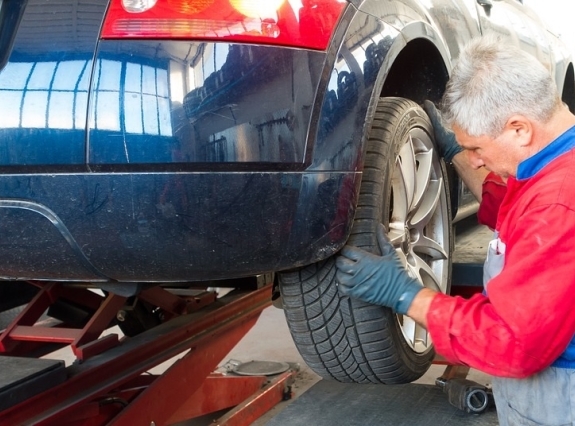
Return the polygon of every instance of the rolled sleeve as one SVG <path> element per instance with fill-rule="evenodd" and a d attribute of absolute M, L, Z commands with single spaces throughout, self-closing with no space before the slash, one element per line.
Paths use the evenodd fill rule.
<path fill-rule="evenodd" d="M 451 322 L 457 303 L 456 297 L 452 297 L 442 294 L 438 294 L 433 300 L 427 315 L 428 329 L 433 341 L 437 353 L 444 357 L 446 361 L 455 364 L 461 363 L 457 355 L 451 345 L 451 335 L 450 328 Z"/>

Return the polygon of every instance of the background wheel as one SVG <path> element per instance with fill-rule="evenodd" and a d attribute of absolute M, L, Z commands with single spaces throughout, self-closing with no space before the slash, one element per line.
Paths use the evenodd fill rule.
<path fill-rule="evenodd" d="M 425 113 L 415 102 L 401 98 L 380 98 L 368 138 L 358 205 L 348 243 L 373 252 L 378 252 L 375 234 L 377 224 L 384 223 L 389 231 L 388 235 L 409 274 L 418 279 L 427 287 L 448 293 L 450 277 L 451 219 L 445 165 L 439 158 L 432 141 L 433 129 Z M 414 381 L 427 371 L 435 355 L 432 343 L 426 330 L 407 317 L 395 314 L 389 309 L 364 303 L 339 294 L 335 279 L 334 257 L 295 271 L 280 273 L 279 280 L 284 309 L 290 331 L 297 347 L 307 364 L 322 377 L 345 382 L 394 384 Z"/>

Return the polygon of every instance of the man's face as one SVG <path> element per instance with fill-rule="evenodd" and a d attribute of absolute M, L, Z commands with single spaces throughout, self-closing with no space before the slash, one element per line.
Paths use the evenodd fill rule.
<path fill-rule="evenodd" d="M 485 135 L 479 137 L 471 136 L 457 126 L 453 126 L 453 130 L 457 141 L 464 149 L 469 158 L 471 165 L 476 169 L 483 167 L 505 178 L 516 175 L 517 167 L 520 162 L 517 157 L 516 134 L 508 129 L 504 130 L 498 137 L 494 138 Z"/>

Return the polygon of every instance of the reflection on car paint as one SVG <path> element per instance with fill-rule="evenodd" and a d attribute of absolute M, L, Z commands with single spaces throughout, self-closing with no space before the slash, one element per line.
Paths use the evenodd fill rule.
<path fill-rule="evenodd" d="M 106 2 L 92 2 L 76 8 L 61 2 L 57 23 L 45 18 L 47 2 L 27 2 L 13 42 L 12 50 L 4 68 L 0 70 L 0 159 L 0 166 L 77 165 L 85 164 L 85 134 L 92 60 L 96 47 L 100 22 L 106 7 Z M 3 7 L 13 8 L 25 2 L 4 2 Z M 74 26 L 60 25 L 65 21 L 75 22 Z"/>
<path fill-rule="evenodd" d="M 200 163 L 269 163 L 303 164 L 310 109 L 318 82 L 312 71 L 320 66 L 324 54 L 310 51 L 285 50 L 259 46 L 178 42 L 162 43 L 141 41 L 121 43 L 125 50 L 134 53 L 121 58 L 105 59 L 118 49 L 118 42 L 102 42 L 95 73 L 90 122 L 89 161 L 93 164 Z M 298 76 L 297 82 L 292 78 L 295 72 Z"/>
<path fill-rule="evenodd" d="M 85 113 L 87 109 L 90 67 L 91 61 L 84 60 L 54 61 L 10 62 L 0 74 L 0 134 L 5 148 L 0 150 L 0 165 L 26 164 L 61 164 L 82 163 L 84 159 L 84 147 Z M 65 144 L 67 149 L 60 149 L 59 143 Z M 37 142 L 33 140 L 34 134 L 38 137 Z"/>

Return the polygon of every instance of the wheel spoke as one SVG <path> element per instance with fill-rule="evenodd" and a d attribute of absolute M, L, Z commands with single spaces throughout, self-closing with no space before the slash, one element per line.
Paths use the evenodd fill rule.
<path fill-rule="evenodd" d="M 402 323 L 402 328 L 405 336 L 411 345 L 415 344 L 416 327 L 417 325 L 415 321 L 409 317 L 405 315 L 401 317 Z"/>
<path fill-rule="evenodd" d="M 417 165 L 416 174 L 416 183 L 415 187 L 416 191 L 414 197 L 412 210 L 418 210 L 423 198 L 431 178 L 433 151 L 428 151 L 420 152 L 415 155 Z"/>
<path fill-rule="evenodd" d="M 391 226 L 387 235 L 391 243 L 395 248 L 399 248 L 405 241 L 405 233 L 402 226 L 401 230 L 396 228 Z"/>
<path fill-rule="evenodd" d="M 410 195 L 407 188 L 408 184 L 405 179 L 405 177 L 401 171 L 401 161 L 399 157 L 397 157 L 392 179 L 392 186 L 393 208 L 391 215 L 390 221 L 399 225 L 402 229 L 407 221 L 410 201 L 409 200 Z"/>
<path fill-rule="evenodd" d="M 448 256 L 446 252 L 441 245 L 437 242 L 423 235 L 412 247 L 414 252 L 420 254 L 424 254 L 430 256 L 434 260 L 446 260 Z"/>
<path fill-rule="evenodd" d="M 411 346 L 417 350 L 422 351 L 428 346 L 428 334 L 426 329 L 407 316 L 402 316 L 401 320 L 402 324 L 402 328 L 405 336 Z"/>
<path fill-rule="evenodd" d="M 413 210 L 415 196 L 418 182 L 417 181 L 417 176 L 416 172 L 417 168 L 416 164 L 415 155 L 413 148 L 413 142 L 410 136 L 408 141 L 401 149 L 398 157 L 399 159 L 400 171 L 405 184 L 405 189 L 409 210 Z"/>
<path fill-rule="evenodd" d="M 426 328 L 425 328 L 419 324 L 416 323 L 414 337 L 415 335 L 415 345 L 421 345 L 423 350 L 429 346 L 429 333 L 428 333 Z"/>
<path fill-rule="evenodd" d="M 427 186 L 421 203 L 410 221 L 410 228 L 414 227 L 422 230 L 429 222 L 439 202 L 441 194 L 443 190 L 443 182 L 442 178 L 437 180 L 431 180 Z"/>
<path fill-rule="evenodd" d="M 403 251 L 399 249 L 396 249 L 396 253 L 397 253 L 401 263 L 405 269 L 406 268 L 409 273 L 410 267 L 410 266 L 407 260 L 407 258 Z"/>
<path fill-rule="evenodd" d="M 410 265 L 410 268 L 418 279 L 427 287 L 437 291 L 441 292 L 441 283 L 438 282 L 436 275 L 429 265 L 422 258 L 417 255 L 413 255 L 415 265 Z"/>

